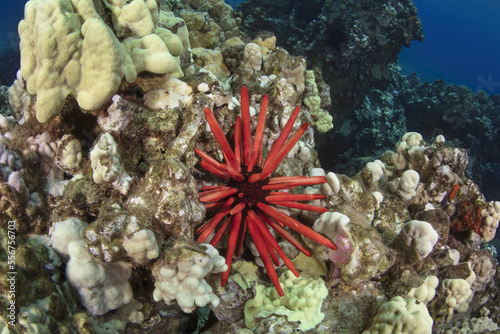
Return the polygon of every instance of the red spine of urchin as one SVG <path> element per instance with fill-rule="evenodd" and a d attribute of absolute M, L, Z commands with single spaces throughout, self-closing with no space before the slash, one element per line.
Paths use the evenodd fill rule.
<path fill-rule="evenodd" d="M 203 187 L 199 195 L 208 210 L 216 212 L 213 218 L 195 230 L 195 234 L 199 235 L 198 242 L 204 242 L 219 227 L 210 243 L 215 246 L 225 234 L 229 234 L 226 256 L 227 271 L 222 275 L 221 284 L 225 285 L 228 279 L 234 253 L 239 256 L 247 227 L 271 280 L 280 296 L 284 295 L 274 265 L 278 264 L 278 255 L 293 273 L 298 276 L 297 271 L 270 232 L 270 227 L 307 256 L 311 256 L 309 250 L 286 230 L 285 226 L 335 251 L 336 247 L 332 241 L 291 217 L 275 209 L 275 205 L 323 213 L 328 211 L 322 207 L 296 202 L 323 199 L 325 195 L 309 194 L 292 194 L 272 191 L 282 189 L 293 189 L 298 186 L 313 185 L 326 182 L 325 177 L 287 176 L 268 178 L 307 130 L 308 123 L 302 124 L 297 131 L 290 136 L 293 127 L 300 111 L 300 106 L 296 107 L 277 140 L 273 143 L 267 157 L 263 160 L 263 138 L 268 100 L 267 94 L 263 98 L 253 140 L 252 140 L 248 93 L 246 86 L 241 89 L 241 117 L 237 118 L 234 137 L 234 152 L 210 108 L 205 108 L 204 113 L 214 136 L 221 148 L 226 163 L 221 163 L 196 148 L 196 153 L 203 159 L 202 167 L 217 177 L 227 181 L 227 186 L 215 186 Z"/>

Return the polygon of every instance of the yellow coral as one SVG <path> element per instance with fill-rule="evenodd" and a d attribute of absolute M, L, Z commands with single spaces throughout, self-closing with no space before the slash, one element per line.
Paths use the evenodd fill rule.
<path fill-rule="evenodd" d="M 171 20 L 176 22 L 176 34 L 157 26 L 160 16 L 155 0 L 134 0 L 128 4 L 123 0 L 110 0 L 105 4 L 111 9 L 114 26 L 117 35 L 127 37 L 122 45 L 114 33 L 104 22 L 95 10 L 92 0 L 30 0 L 25 6 L 25 18 L 19 24 L 21 59 L 21 75 L 26 80 L 28 93 L 37 95 L 36 106 L 36 116 L 39 122 L 46 122 L 57 115 L 62 109 L 69 94 L 73 95 L 82 109 L 95 110 L 108 100 L 118 88 L 123 78 L 130 82 L 135 81 L 139 72 L 146 71 L 161 74 L 169 73 L 177 77 L 183 75 L 176 57 L 183 53 L 189 46 L 187 30 L 181 19 Z M 162 14 L 164 22 L 168 15 Z"/>
<path fill-rule="evenodd" d="M 379 310 L 373 320 L 371 327 L 362 333 L 365 334 L 380 334 L 384 333 L 403 334 L 429 334 L 432 332 L 433 320 L 429 315 L 426 305 L 413 298 L 408 298 L 404 299 L 398 296 L 380 306 Z"/>
<path fill-rule="evenodd" d="M 305 97 L 303 101 L 305 105 L 309 108 L 310 113 L 313 118 L 312 125 L 320 132 L 324 133 L 328 131 L 334 127 L 332 122 L 333 118 L 327 111 L 322 110 L 320 106 L 321 100 L 315 79 L 314 72 L 310 70 L 306 72 L 306 81 L 313 85 L 313 95 Z"/>
<path fill-rule="evenodd" d="M 316 327 L 323 319 L 325 315 L 320 312 L 323 300 L 328 295 L 328 291 L 321 276 L 312 277 L 306 273 L 302 273 L 300 277 L 296 277 L 292 272 L 288 270 L 282 274 L 279 280 L 285 293 L 285 297 L 279 297 L 274 287 L 268 287 L 261 285 L 256 286 L 256 295 L 254 299 L 248 301 L 245 305 L 245 323 L 250 328 L 256 325 L 257 318 L 266 318 L 274 314 L 286 316 L 289 322 L 300 322 L 299 330 L 308 330 Z"/>

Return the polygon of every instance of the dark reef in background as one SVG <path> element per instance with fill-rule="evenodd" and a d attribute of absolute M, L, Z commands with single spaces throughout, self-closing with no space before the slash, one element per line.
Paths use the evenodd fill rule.
<path fill-rule="evenodd" d="M 332 113 L 336 127 L 340 127 L 345 120 L 350 117 L 363 100 L 366 93 L 372 88 L 384 89 L 391 80 L 393 64 L 397 61 L 397 57 L 403 46 L 409 46 L 412 40 L 423 40 L 421 23 L 417 15 L 417 10 L 412 1 L 370 0 L 361 1 L 337 0 L 288 1 L 250 0 L 238 6 L 243 18 L 242 30 L 252 36 L 264 30 L 271 31 L 276 35 L 278 45 L 282 46 L 292 54 L 305 56 L 312 67 L 318 67 L 322 69 L 324 80 L 331 86 Z"/>
<path fill-rule="evenodd" d="M 324 168 L 351 175 L 358 171 L 368 162 L 379 156 L 387 149 L 394 149 L 394 145 L 406 131 L 418 132 L 428 141 L 442 134 L 454 146 L 468 149 L 469 157 L 469 174 L 481 188 L 488 200 L 500 199 L 500 117 L 500 95 L 492 95 L 488 97 L 484 91 L 474 92 L 466 86 L 459 86 L 438 80 L 432 83 L 422 82 L 415 76 L 407 77 L 395 71 L 393 81 L 385 90 L 372 89 L 367 93 L 363 102 L 355 111 L 355 116 L 346 121 L 341 128 L 337 130 L 336 139 L 342 138 L 342 141 L 336 141 L 333 146 L 344 145 L 348 149 L 344 153 L 333 155 L 320 147 L 320 156 L 327 156 L 329 160 L 321 160 Z"/>
<path fill-rule="evenodd" d="M 395 144 L 406 131 L 420 132 L 427 141 L 440 134 L 456 145 L 469 149 L 469 169 L 474 179 L 482 188 L 488 200 L 500 199 L 500 153 L 498 129 L 500 125 L 500 96 L 488 97 L 482 90 L 477 94 L 465 86 L 448 85 L 442 80 L 421 83 L 416 76 L 407 77 L 400 74 L 397 64 L 398 55 L 403 46 L 409 46 L 412 40 L 423 40 L 422 28 L 418 13 L 412 1 L 368 0 L 362 1 L 334 0 L 292 1 L 249 0 L 238 7 L 243 16 L 242 29 L 252 37 L 263 31 L 273 31 L 277 38 L 277 44 L 289 50 L 292 54 L 306 56 L 310 67 L 321 67 L 324 81 L 330 85 L 332 105 L 330 112 L 334 118 L 335 129 L 324 135 L 317 135 L 317 147 L 323 168 L 337 172 L 352 175 L 387 149 L 394 149 Z"/>
<path fill-rule="evenodd" d="M 480 90 L 476 93 L 466 86 L 458 86 L 454 84 L 447 84 L 441 80 L 437 80 L 432 83 L 426 82 L 421 83 L 419 79 L 415 77 L 408 80 L 404 76 L 397 89 L 400 93 L 397 100 L 404 109 L 408 130 L 420 132 L 426 139 L 442 134 L 449 140 L 453 140 L 454 145 L 469 149 L 469 161 L 472 178 L 481 188 L 488 200 L 496 200 L 500 199 L 500 106 L 500 95 L 492 95 L 488 97 L 484 91 Z"/>

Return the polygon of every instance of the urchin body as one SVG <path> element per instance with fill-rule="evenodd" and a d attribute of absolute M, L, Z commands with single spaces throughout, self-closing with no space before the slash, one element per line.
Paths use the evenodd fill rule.
<path fill-rule="evenodd" d="M 228 270 L 222 275 L 222 286 L 227 282 L 234 253 L 240 254 L 247 229 L 250 233 L 270 278 L 280 296 L 284 294 L 279 282 L 274 265 L 279 265 L 278 255 L 290 270 L 298 277 L 298 273 L 291 261 L 285 254 L 269 230 L 271 228 L 305 254 L 311 256 L 310 252 L 295 238 L 288 232 L 287 227 L 325 246 L 335 250 L 336 246 L 332 241 L 291 217 L 277 210 L 274 205 L 324 213 L 327 209 L 297 202 L 325 198 L 325 195 L 311 194 L 291 194 L 276 190 L 291 189 L 301 186 L 325 183 L 326 179 L 322 176 L 317 177 L 295 176 L 269 177 L 303 135 L 309 124 L 303 123 L 298 130 L 288 138 L 300 110 L 297 106 L 278 138 L 273 144 L 264 161 L 262 152 L 264 128 L 267 110 L 268 96 L 264 96 L 254 137 L 251 136 L 248 90 L 244 86 L 241 91 L 241 116 L 236 119 L 234 141 L 234 151 L 230 146 L 218 122 L 210 109 L 206 108 L 204 112 L 208 123 L 223 152 L 225 163 L 221 163 L 196 148 L 197 154 L 203 158 L 201 166 L 214 175 L 226 181 L 226 185 L 212 186 L 204 186 L 199 194 L 201 202 L 205 204 L 207 211 L 216 211 L 215 215 L 196 230 L 195 234 L 199 235 L 198 242 L 203 243 L 219 224 L 220 226 L 209 243 L 215 246 L 224 235 L 229 233 L 229 238 L 226 259 Z"/>

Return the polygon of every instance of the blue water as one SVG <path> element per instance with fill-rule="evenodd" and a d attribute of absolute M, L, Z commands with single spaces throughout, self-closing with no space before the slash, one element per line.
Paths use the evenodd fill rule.
<path fill-rule="evenodd" d="M 15 1 L 0 0 L 0 79 L 0 83 L 4 85 L 10 85 L 14 80 L 16 71 L 19 67 L 19 39 L 17 29 L 18 24 L 24 15 L 24 4 L 28 1 L 22 0 L 13 0 Z"/>
<path fill-rule="evenodd" d="M 242 0 L 225 0 L 225 4 L 226 3 L 233 7 L 232 8 L 236 10 L 238 5 L 242 2 L 244 1 Z"/>
<path fill-rule="evenodd" d="M 400 56 L 400 64 L 406 74 L 416 72 L 424 81 L 432 81 L 439 78 L 444 79 L 447 83 L 465 84 L 474 90 L 480 88 L 491 94 L 500 94 L 500 88 L 500 2 L 492 0 L 478 0 L 474 1 L 458 0 L 413 0 L 418 10 L 424 31 L 425 39 L 422 43 L 412 41 L 411 48 L 405 48 Z"/>

